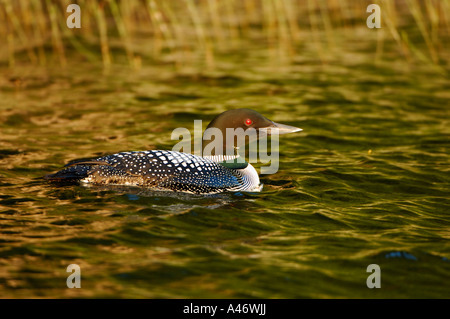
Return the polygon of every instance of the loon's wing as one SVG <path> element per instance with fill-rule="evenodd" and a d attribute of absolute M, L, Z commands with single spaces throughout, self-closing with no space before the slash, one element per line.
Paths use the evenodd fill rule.
<path fill-rule="evenodd" d="M 90 175 L 91 182 L 102 184 L 106 183 L 111 184 L 119 184 L 132 185 L 197 193 L 209 193 L 225 191 L 231 188 L 238 187 L 243 184 L 242 177 L 234 171 L 205 158 L 190 154 L 172 151 L 154 150 L 155 151 L 132 152 L 125 152 L 107 156 L 97 159 L 99 161 L 108 162 L 108 166 L 98 166 L 93 169 Z"/>
<path fill-rule="evenodd" d="M 214 193 L 236 188 L 243 184 L 242 176 L 234 171 L 205 158 L 190 154 L 171 151 L 158 151 L 126 152 L 110 155 L 95 159 L 71 163 L 67 168 L 53 175 L 48 175 L 47 179 L 58 182 L 80 180 L 88 183 L 99 184 L 130 185 L 197 193 Z"/>

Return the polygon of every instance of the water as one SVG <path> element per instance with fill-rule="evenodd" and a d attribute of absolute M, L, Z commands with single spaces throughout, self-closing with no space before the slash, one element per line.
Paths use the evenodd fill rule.
<path fill-rule="evenodd" d="M 241 60 L 230 58 L 214 72 L 203 71 L 175 72 L 170 65 L 148 66 L 134 72 L 125 66 L 115 66 L 107 73 L 100 66 L 77 60 L 65 70 L 17 67 L 12 71 L 2 68 L 0 80 L 2 95 L 0 107 L 0 296 L 16 298 L 33 297 L 208 298 L 450 298 L 450 165 L 449 80 L 423 64 L 411 68 L 400 58 L 377 65 L 368 60 L 346 59 L 325 65 L 310 57 L 284 67 L 271 66 L 254 56 Z M 145 191 L 131 188 L 106 188 L 49 185 L 42 179 L 43 175 L 54 172 L 71 160 L 133 150 L 170 149 L 177 142 L 170 139 L 170 133 L 177 127 L 193 128 L 193 119 L 202 119 L 205 126 L 217 113 L 239 107 L 255 109 L 274 121 L 303 128 L 304 132 L 280 136 L 280 170 L 274 175 L 262 175 L 263 192 L 256 194 L 241 193 L 204 196 Z M 78 264 L 81 268 L 81 289 L 67 289 L 68 264 Z M 381 289 L 369 289 L 366 284 L 369 264 L 378 264 L 381 270 Z"/>

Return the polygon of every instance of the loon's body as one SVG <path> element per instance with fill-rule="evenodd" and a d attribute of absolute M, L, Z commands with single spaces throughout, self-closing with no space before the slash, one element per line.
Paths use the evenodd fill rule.
<path fill-rule="evenodd" d="M 261 187 L 258 175 L 251 164 L 242 169 L 231 169 L 210 159 L 186 153 L 162 150 L 123 152 L 98 158 L 92 161 L 70 164 L 67 168 L 51 176 L 54 182 L 60 176 L 63 181 L 77 180 L 83 183 L 101 185 L 119 185 L 143 187 L 158 190 L 168 190 L 192 193 L 217 193 L 227 191 L 260 191 Z"/>
<path fill-rule="evenodd" d="M 54 174 L 47 175 L 46 179 L 55 182 L 78 182 L 97 185 L 121 185 L 142 187 L 157 190 L 166 190 L 200 194 L 209 194 L 230 191 L 259 192 L 262 188 L 257 172 L 252 165 L 240 159 L 238 155 L 229 156 L 222 150 L 208 156 L 199 156 L 181 152 L 162 150 L 123 152 L 86 161 L 86 160 L 70 163 L 62 170 Z M 253 127 L 257 129 L 272 127 L 277 127 L 285 133 L 302 130 L 296 128 L 272 122 L 255 111 L 244 109 L 226 111 L 214 119 L 208 127 L 215 127 L 225 131 L 225 127 Z M 224 149 L 237 148 L 234 143 L 224 139 L 223 143 Z M 235 124 L 244 121 L 244 125 Z"/>

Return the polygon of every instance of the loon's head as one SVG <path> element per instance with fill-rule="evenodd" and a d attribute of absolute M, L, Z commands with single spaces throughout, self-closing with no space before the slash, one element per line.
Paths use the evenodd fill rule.
<path fill-rule="evenodd" d="M 267 135 L 270 135 L 272 130 L 276 130 L 277 134 L 284 134 L 302 131 L 303 129 L 274 122 L 268 119 L 259 113 L 251 109 L 241 108 L 226 111 L 218 115 L 210 122 L 205 131 L 203 137 L 203 149 L 205 154 L 208 144 L 213 143 L 217 146 L 221 147 L 214 147 L 210 155 L 218 155 L 231 154 L 236 149 L 243 146 L 248 143 Z M 216 140 L 222 137 L 222 141 Z M 220 149 L 222 148 L 222 153 Z"/>

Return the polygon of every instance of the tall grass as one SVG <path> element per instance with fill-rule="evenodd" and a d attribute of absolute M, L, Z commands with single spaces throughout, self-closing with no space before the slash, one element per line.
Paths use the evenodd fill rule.
<path fill-rule="evenodd" d="M 373 60 L 382 61 L 387 51 L 385 43 L 394 43 L 389 48 L 409 62 L 424 62 L 447 71 L 450 60 L 450 0 L 244 0 L 22 0 L 2 0 L 0 4 L 0 63 L 12 67 L 19 64 L 61 65 L 66 66 L 69 58 L 76 54 L 89 61 L 102 63 L 106 69 L 112 64 L 124 62 L 137 69 L 142 63 L 171 62 L 177 67 L 192 66 L 215 68 L 217 58 L 223 54 L 243 52 L 252 48 L 267 49 L 267 59 L 273 62 L 288 63 L 307 52 L 318 57 L 322 63 L 329 63 L 337 53 L 350 49 L 355 42 L 366 42 L 369 46 L 373 44 Z M 382 15 L 382 29 L 370 29 L 365 25 L 368 14 L 365 9 L 371 3 L 380 4 Z M 71 2 L 81 6 L 81 29 L 67 29 L 66 22 L 68 15 L 66 9 Z"/>

